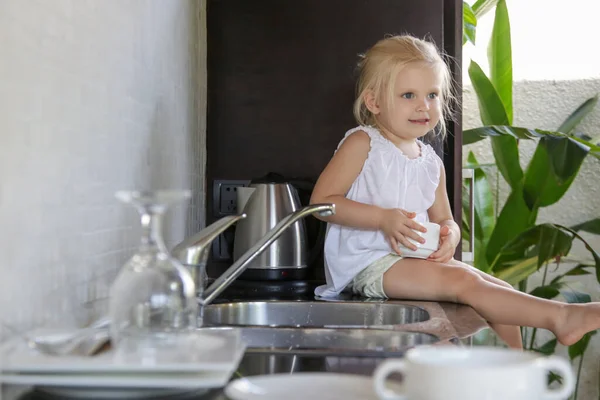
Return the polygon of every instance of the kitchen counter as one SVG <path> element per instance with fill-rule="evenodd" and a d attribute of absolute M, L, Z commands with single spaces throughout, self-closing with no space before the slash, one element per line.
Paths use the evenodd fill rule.
<path fill-rule="evenodd" d="M 429 320 L 402 326 L 396 328 L 405 331 L 425 332 L 436 336 L 441 340 L 434 345 L 451 345 L 466 346 L 491 345 L 504 346 L 502 342 L 489 327 L 485 320 L 474 311 L 471 307 L 452 303 L 446 303 L 411 301 L 401 301 L 402 303 L 417 306 L 427 310 L 430 316 Z M 297 354 L 273 354 L 262 352 L 258 353 L 247 351 L 231 379 L 246 376 L 281 373 L 316 372 L 331 372 L 370 375 L 379 363 L 386 358 L 385 352 L 378 357 L 321 356 Z M 218 400 L 228 400 L 221 389 L 208 392 L 177 397 L 177 399 Z M 20 396 L 18 400 L 45 400 L 61 398 L 34 389 Z M 225 298 L 221 298 L 218 302 L 227 302 L 266 299 L 263 295 L 256 296 L 248 295 L 249 291 L 244 291 L 246 295 L 240 296 L 230 293 Z M 295 289 L 293 299 L 299 301 L 315 301 L 310 292 L 300 293 Z M 381 300 L 361 299 L 349 296 L 343 296 L 339 300 L 366 301 L 381 302 Z M 273 294 L 266 296 L 268 300 L 274 300 Z M 290 300 L 290 296 L 282 296 L 285 300 Z"/>
<path fill-rule="evenodd" d="M 438 337 L 443 341 L 453 339 L 459 339 L 467 344 L 476 333 L 489 327 L 485 320 L 469 306 L 454 303 L 440 302 L 432 302 L 405 300 L 395 300 L 409 305 L 413 305 L 423 308 L 429 313 L 430 317 L 429 321 L 402 326 L 403 330 L 408 329 L 432 334 Z M 255 282 L 245 281 L 237 281 L 224 291 L 214 304 L 243 301 L 287 300 L 300 301 L 322 301 L 313 295 L 315 288 L 324 282 L 298 281 L 288 281 L 268 283 L 262 282 L 258 286 Z M 342 292 L 336 300 L 345 301 L 381 302 L 383 299 L 368 299 Z"/>

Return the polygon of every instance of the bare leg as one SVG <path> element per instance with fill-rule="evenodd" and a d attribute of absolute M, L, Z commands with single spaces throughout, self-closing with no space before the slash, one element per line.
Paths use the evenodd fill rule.
<path fill-rule="evenodd" d="M 493 323 L 488 321 L 490 326 L 509 347 L 516 349 L 523 349 L 523 342 L 520 327 L 513 325 L 506 325 Z M 484 280 L 507 288 L 512 290 L 516 290 L 510 284 L 500 279 L 494 277 L 471 266 L 469 267 L 472 271 L 480 275 Z M 448 263 L 460 266 L 464 266 L 468 264 L 461 263 L 455 260 L 452 260 Z"/>
<path fill-rule="evenodd" d="M 470 305 L 487 320 L 494 324 L 536 327 L 551 330 L 563 345 L 571 345 L 578 341 L 585 333 L 600 328 L 600 303 L 570 304 L 538 298 L 488 281 L 466 264 L 455 261 L 445 264 L 423 260 L 406 258 L 399 261 L 383 275 L 383 285 L 386 295 L 391 298 L 409 298 L 418 300 L 447 301 Z"/>
<path fill-rule="evenodd" d="M 521 331 L 519 326 L 511 325 L 498 324 L 490 322 L 489 323 L 490 326 L 496 333 L 510 348 L 522 350 L 523 346 Z"/>

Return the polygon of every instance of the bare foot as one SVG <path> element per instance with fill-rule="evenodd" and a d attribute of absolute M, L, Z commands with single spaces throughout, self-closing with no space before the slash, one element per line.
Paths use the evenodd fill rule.
<path fill-rule="evenodd" d="M 560 319 L 554 331 L 558 341 L 565 346 L 569 346 L 577 342 L 587 333 L 600 328 L 600 303 L 594 302 L 595 303 L 575 304 L 570 304 L 565 307 L 565 316 Z"/>

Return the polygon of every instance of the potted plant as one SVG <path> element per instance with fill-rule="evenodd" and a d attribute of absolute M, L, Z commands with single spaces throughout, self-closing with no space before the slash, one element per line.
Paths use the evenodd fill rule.
<path fill-rule="evenodd" d="M 575 128 L 594 108 L 599 100 L 597 95 L 584 101 L 555 131 L 550 131 L 513 126 L 512 77 L 512 63 L 509 15 L 505 0 L 480 0 L 471 6 L 464 2 L 464 42 L 475 42 L 477 19 L 487 11 L 495 10 L 494 26 L 488 49 L 490 71 L 489 78 L 478 64 L 471 61 L 468 71 L 478 102 L 482 126 L 463 131 L 463 144 L 467 145 L 480 140 L 490 140 L 495 162 L 494 166 L 508 185 L 510 193 L 496 214 L 488 173 L 489 166 L 480 165 L 472 152 L 468 153 L 466 167 L 474 169 L 475 201 L 474 227 L 463 218 L 463 238 L 468 239 L 473 234 L 477 250 L 475 254 L 474 266 L 504 280 L 533 295 L 549 299 L 561 296 L 568 302 L 590 302 L 590 295 L 568 288 L 568 277 L 593 274 L 600 283 L 600 256 L 581 235 L 580 230 L 600 235 L 600 217 L 574 226 L 565 226 L 553 223 L 537 224 L 539 210 L 556 203 L 567 193 L 583 162 L 589 156 L 600 158 L 600 136 L 594 138 L 578 133 Z M 562 262 L 571 261 L 568 257 L 574 240 L 582 242 L 589 254 L 589 259 L 579 260 L 572 268 L 550 280 L 547 273 L 550 265 L 557 266 Z M 556 338 L 537 347 L 535 340 L 536 329 L 523 336 L 529 341 L 523 344 L 528 349 L 550 354 L 556 349 Z M 535 152 L 525 168 L 521 167 L 519 144 L 523 140 L 537 141 Z M 593 332 L 568 348 L 572 360 L 579 358 L 579 373 L 584 353 Z M 527 287 L 528 277 L 540 269 L 544 271 L 541 285 L 531 289 Z"/>

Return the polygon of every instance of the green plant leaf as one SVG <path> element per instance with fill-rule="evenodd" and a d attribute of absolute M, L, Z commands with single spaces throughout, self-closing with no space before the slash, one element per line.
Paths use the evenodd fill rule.
<path fill-rule="evenodd" d="M 584 145 L 585 146 L 589 147 L 589 152 L 588 154 L 600 160 L 600 146 L 597 145 L 592 143 L 591 141 L 587 141 L 579 137 L 573 136 L 571 136 L 572 139 Z"/>
<path fill-rule="evenodd" d="M 494 86 L 476 62 L 471 61 L 469 68 L 469 75 L 474 88 L 476 92 L 479 104 L 480 117 L 484 125 L 509 124 L 509 120 L 504 106 Z M 504 178 L 510 185 L 513 189 L 522 181 L 523 173 L 519 161 L 519 156 L 517 142 L 514 138 L 509 135 L 496 135 L 491 137 L 492 143 L 492 147 L 498 167 Z"/>
<path fill-rule="evenodd" d="M 558 283 L 566 276 L 575 276 L 588 275 L 592 274 L 590 272 L 585 269 L 590 267 L 591 266 L 583 265 L 578 265 L 567 272 L 563 274 L 559 275 L 552 279 L 550 283 L 550 285 Z"/>
<path fill-rule="evenodd" d="M 486 258 L 493 271 L 503 268 L 505 265 L 497 265 L 497 258 L 500 253 L 502 248 L 509 242 L 532 226 L 536 220 L 537 214 L 528 208 L 523 197 L 523 192 L 521 187 L 517 187 L 512 190 L 497 219 L 496 224 L 489 241 L 486 251 Z M 512 259 L 522 258 L 525 254 L 523 252 L 514 255 Z"/>
<path fill-rule="evenodd" d="M 566 262 L 564 263 L 572 264 L 576 263 L 580 264 L 584 267 L 594 267 L 595 265 L 595 261 L 584 257 L 580 257 L 576 255 L 570 254 L 568 256 L 561 258 L 561 262 Z"/>
<path fill-rule="evenodd" d="M 500 137 L 492 137 L 491 140 L 493 153 L 497 163 L 498 168 L 504 178 L 511 187 L 513 189 L 521 185 L 524 173 L 520 165 L 518 147 L 518 143 L 516 139 L 510 136 L 504 136 Z"/>
<path fill-rule="evenodd" d="M 548 377 L 547 385 L 549 386 L 554 382 L 558 382 L 562 385 L 563 380 L 562 376 L 557 374 L 554 372 L 549 372 Z"/>
<path fill-rule="evenodd" d="M 569 137 L 564 137 L 552 135 L 547 135 L 540 140 L 540 144 L 545 147 L 550 158 L 552 170 L 554 174 L 558 179 L 561 184 L 573 179 L 578 172 L 583 160 L 588 153 L 589 147 Z"/>
<path fill-rule="evenodd" d="M 590 267 L 586 265 L 578 265 L 570 270 L 563 275 L 568 276 L 572 276 L 587 275 L 591 274 L 590 272 L 585 269 Z"/>
<path fill-rule="evenodd" d="M 508 10 L 505 0 L 499 0 L 496 6 L 494 23 L 488 48 L 488 57 L 490 68 L 490 78 L 503 104 L 510 125 L 512 125 L 513 117 L 512 84 L 512 62 L 511 39 L 510 24 Z"/>
<path fill-rule="evenodd" d="M 469 163 L 471 169 L 472 168 L 481 168 L 483 169 L 488 168 L 492 168 L 496 167 L 496 164 L 494 163 L 473 163 Z"/>
<path fill-rule="evenodd" d="M 544 134 L 535 129 L 531 129 L 504 125 L 489 125 L 470 129 L 463 132 L 471 141 L 469 144 L 489 137 L 504 136 L 506 135 L 511 136 L 517 139 L 526 139 L 528 140 L 540 138 L 544 136 Z"/>
<path fill-rule="evenodd" d="M 550 139 L 550 137 L 544 137 L 540 141 L 532 158 L 525 172 L 524 191 L 525 201 L 531 209 L 548 206 L 557 202 L 562 198 L 574 180 L 581 165 L 587 154 L 585 150 L 578 152 L 574 149 L 580 149 L 580 144 L 566 137 Z M 555 164 L 559 163 L 559 168 L 563 168 L 558 159 L 561 158 L 568 159 L 568 169 L 558 171 L 553 168 Z M 564 146 L 547 146 L 547 140 L 559 140 L 563 141 Z M 571 147 L 576 148 L 563 151 L 564 147 Z"/>
<path fill-rule="evenodd" d="M 583 231 L 598 235 L 600 235 L 600 218 L 595 218 L 597 219 L 590 220 L 579 224 L 572 227 L 570 228 L 576 231 Z"/>
<path fill-rule="evenodd" d="M 591 298 L 589 294 L 576 291 L 572 290 L 561 290 L 561 294 L 565 299 L 568 303 L 587 303 L 591 302 Z"/>
<path fill-rule="evenodd" d="M 468 242 L 470 241 L 471 232 L 470 221 L 468 217 L 470 212 L 470 208 L 469 199 L 463 195 L 462 198 L 462 240 Z"/>
<path fill-rule="evenodd" d="M 560 225 L 555 225 L 557 226 L 567 231 L 568 231 L 584 244 L 584 246 L 590 253 L 594 260 L 597 280 L 600 284 L 600 255 L 592 248 L 588 242 L 575 231 L 567 227 Z"/>
<path fill-rule="evenodd" d="M 463 46 L 468 40 L 475 46 L 476 37 L 476 33 L 477 19 L 472 9 L 468 3 L 463 2 Z"/>
<path fill-rule="evenodd" d="M 499 0 L 478 0 L 473 4 L 472 8 L 474 12 L 477 19 L 481 18 L 484 15 L 492 9 L 493 9 L 496 4 Z"/>
<path fill-rule="evenodd" d="M 467 213 L 469 212 L 469 207 L 467 203 L 467 205 L 463 204 L 462 223 L 462 240 L 464 240 L 468 242 L 470 239 L 470 233 L 471 231 L 467 217 Z"/>
<path fill-rule="evenodd" d="M 598 101 L 598 93 L 597 95 L 588 99 L 577 108 L 560 126 L 557 130 L 564 133 L 569 134 L 573 131 L 578 124 L 593 110 L 596 105 Z"/>
<path fill-rule="evenodd" d="M 513 285 L 515 285 L 522 281 L 528 277 L 538 269 L 537 264 L 537 256 L 535 257 L 527 258 L 511 266 L 494 273 L 494 276 L 507 282 Z"/>
<path fill-rule="evenodd" d="M 514 137 L 518 139 L 524 139 L 528 140 L 541 138 L 547 135 L 552 135 L 562 137 L 570 137 L 570 136 L 561 132 L 549 131 L 538 129 L 531 129 L 522 127 L 510 126 L 490 125 L 470 129 L 465 131 L 482 138 L 500 136 L 506 135 Z M 590 143 L 583 139 L 576 140 L 578 138 L 571 137 L 572 139 L 589 146 L 594 146 Z"/>
<path fill-rule="evenodd" d="M 492 83 L 477 63 L 471 60 L 468 72 L 474 89 L 477 95 L 481 120 L 484 125 L 508 125 L 510 124 L 502 101 Z"/>
<path fill-rule="evenodd" d="M 471 129 L 467 130 L 463 130 L 463 146 L 469 145 L 488 138 L 487 136 L 480 135 L 478 131 L 475 129 Z"/>
<path fill-rule="evenodd" d="M 470 129 L 463 132 L 463 136 L 469 142 L 464 144 L 468 144 L 473 143 L 485 138 L 490 137 L 503 136 L 505 135 L 512 136 L 518 139 L 535 139 L 547 136 L 563 137 L 567 137 L 574 141 L 579 143 L 589 148 L 589 152 L 588 154 L 600 159 L 600 146 L 596 145 L 591 142 L 579 137 L 572 136 L 559 132 L 547 131 L 539 129 L 532 129 L 510 126 L 484 126 L 476 128 Z"/>
<path fill-rule="evenodd" d="M 548 341 L 538 348 L 534 348 L 533 350 L 542 354 L 546 355 L 550 355 L 554 353 L 557 344 L 557 340 L 556 338 Z"/>
<path fill-rule="evenodd" d="M 522 254 L 528 254 L 528 256 L 533 256 L 537 255 L 538 260 L 537 265 L 539 269 L 543 264 L 556 258 L 568 254 L 571 248 L 574 235 L 570 231 L 566 230 L 559 226 L 548 223 L 534 226 L 524 231 L 509 241 L 506 245 L 501 248 L 494 261 L 493 266 L 494 270 L 500 270 L 513 262 L 522 258 Z"/>
<path fill-rule="evenodd" d="M 542 298 L 547 299 L 552 299 L 559 295 L 560 294 L 560 290 L 556 287 L 555 286 L 557 285 L 546 285 L 548 286 L 543 286 L 537 287 L 532 291 L 530 293 L 531 295 Z"/>
<path fill-rule="evenodd" d="M 595 142 L 594 142 L 590 136 L 582 132 L 578 131 L 573 131 L 567 135 L 580 138 L 592 143 L 597 144 L 599 143 Z"/>
<path fill-rule="evenodd" d="M 568 350 L 571 361 L 580 356 L 584 354 L 589 344 L 591 337 L 597 333 L 596 331 L 591 331 L 593 332 L 586 333 L 579 341 L 574 344 L 570 346 Z"/>
<path fill-rule="evenodd" d="M 474 190 L 476 235 L 482 238 L 484 242 L 488 241 L 494 229 L 494 225 L 496 221 L 494 210 L 494 199 L 486 173 L 480 166 L 471 150 L 467 158 L 466 168 L 472 168 L 475 177 L 474 182 L 475 186 Z"/>
<path fill-rule="evenodd" d="M 556 258 L 557 257 L 562 257 L 568 254 L 572 245 L 573 236 L 565 232 L 556 226 L 549 224 L 544 224 L 542 225 L 538 225 L 539 228 L 537 240 L 538 252 L 538 266 L 541 267 L 546 262 Z M 536 232 L 535 229 L 529 232 Z"/>
<path fill-rule="evenodd" d="M 474 266 L 483 271 L 488 271 L 489 267 L 484 252 L 495 225 L 495 215 L 492 194 L 487 176 L 484 170 L 478 166 L 479 164 L 473 152 L 469 152 L 465 167 L 474 169 L 474 206 L 475 214 L 474 219 L 475 225 L 474 229 L 476 245 L 475 254 Z"/>

